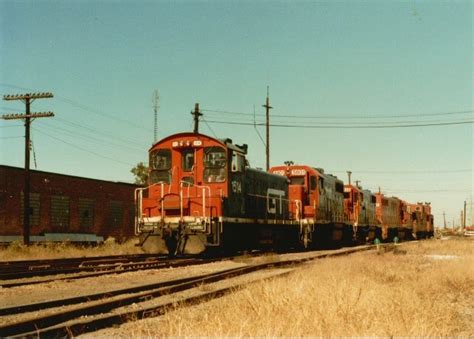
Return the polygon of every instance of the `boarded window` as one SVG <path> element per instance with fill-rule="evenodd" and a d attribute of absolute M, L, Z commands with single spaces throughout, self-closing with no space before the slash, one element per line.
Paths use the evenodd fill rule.
<path fill-rule="evenodd" d="M 40 194 L 38 193 L 30 193 L 29 198 L 30 210 L 29 215 L 30 213 L 30 226 L 38 226 L 40 221 Z M 24 196 L 23 192 L 21 192 L 20 199 L 21 199 L 20 204 L 20 224 L 24 225 Z"/>
<path fill-rule="evenodd" d="M 51 218 L 50 222 L 52 227 L 56 228 L 62 231 L 67 231 L 69 227 L 70 211 L 70 200 L 68 196 L 51 195 L 51 213 L 50 218 Z"/>
<path fill-rule="evenodd" d="M 85 231 L 91 230 L 93 226 L 94 222 L 94 200 L 91 199 L 79 198 L 78 202 L 79 218 L 79 224 L 80 230 Z"/>
<path fill-rule="evenodd" d="M 123 205 L 122 201 L 113 201 L 113 200 L 109 202 L 108 218 L 109 224 L 109 225 L 114 226 L 118 228 L 122 227 L 123 219 Z"/>

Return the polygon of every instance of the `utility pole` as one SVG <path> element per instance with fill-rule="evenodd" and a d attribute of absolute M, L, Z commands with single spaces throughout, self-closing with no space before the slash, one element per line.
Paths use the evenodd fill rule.
<path fill-rule="evenodd" d="M 444 210 L 443 212 L 444 225 L 444 229 L 448 228 L 447 227 L 446 220 L 446 215 Z"/>
<path fill-rule="evenodd" d="M 195 106 L 194 111 L 190 112 L 192 113 L 190 114 L 194 116 L 194 133 L 199 133 L 199 117 L 203 115 L 199 110 L 199 103 L 196 103 Z"/>
<path fill-rule="evenodd" d="M 54 94 L 47 92 L 49 93 L 31 93 L 15 95 L 6 95 L 2 98 L 7 101 L 20 100 L 24 102 L 26 107 L 25 114 L 7 114 L 2 116 L 3 119 L 8 120 L 16 120 L 23 119 L 25 123 L 25 159 L 24 182 L 23 199 L 24 197 L 23 241 L 26 246 L 29 246 L 30 224 L 30 148 L 31 143 L 30 138 L 30 125 L 33 119 L 44 117 L 52 117 L 55 115 L 51 112 L 44 112 L 30 113 L 30 105 L 35 99 L 48 98 L 52 98 Z"/>
<path fill-rule="evenodd" d="M 462 224 L 464 229 L 466 226 L 466 214 L 467 210 L 466 212 L 467 207 L 466 205 L 467 203 L 465 199 L 464 204 L 463 215 Z"/>
<path fill-rule="evenodd" d="M 266 171 L 268 171 L 270 167 L 270 138 L 269 134 L 270 126 L 270 119 L 269 115 L 270 111 L 273 107 L 270 106 L 269 101 L 269 86 L 267 86 L 267 91 L 266 104 L 261 106 L 266 108 Z"/>
<path fill-rule="evenodd" d="M 156 143 L 157 141 L 157 136 L 158 126 L 157 128 L 158 123 L 158 119 L 157 115 L 159 107 L 159 95 L 158 90 L 155 90 L 153 96 L 154 117 L 154 142 L 152 143 Z"/>

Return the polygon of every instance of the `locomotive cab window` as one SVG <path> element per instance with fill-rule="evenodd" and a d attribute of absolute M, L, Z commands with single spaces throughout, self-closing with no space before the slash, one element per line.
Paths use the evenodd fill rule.
<path fill-rule="evenodd" d="M 315 190 L 317 186 L 317 178 L 314 176 L 310 176 L 310 188 L 311 190 Z"/>
<path fill-rule="evenodd" d="M 171 182 L 171 151 L 168 149 L 161 149 L 151 154 L 150 157 L 151 170 L 150 175 L 150 182 L 151 184 L 160 182 L 169 183 Z"/>
<path fill-rule="evenodd" d="M 182 170 L 186 172 L 189 172 L 193 170 L 194 166 L 194 150 L 192 149 L 187 149 L 182 151 Z"/>
<path fill-rule="evenodd" d="M 295 177 L 290 177 L 290 185 L 297 185 L 304 186 L 305 184 L 305 177 L 303 176 L 293 176 Z"/>
<path fill-rule="evenodd" d="M 226 157 L 225 150 L 220 147 L 208 147 L 204 149 L 204 171 L 203 175 L 204 181 L 209 183 L 214 182 L 224 182 L 226 179 Z"/>

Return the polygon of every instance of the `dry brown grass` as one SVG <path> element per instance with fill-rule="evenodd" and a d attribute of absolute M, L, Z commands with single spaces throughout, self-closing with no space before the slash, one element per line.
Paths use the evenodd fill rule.
<path fill-rule="evenodd" d="M 255 284 L 224 297 L 197 306 L 177 309 L 163 316 L 125 325 L 122 332 L 124 336 L 154 337 L 159 336 L 309 336 L 474 336 L 474 268 L 473 241 L 462 239 L 445 241 L 435 240 L 405 245 L 401 252 L 373 253 L 360 253 L 349 256 L 318 261 L 309 267 L 300 269 L 288 277 Z M 453 255 L 459 258 L 433 257 L 429 255 Z"/>
<path fill-rule="evenodd" d="M 28 247 L 19 242 L 15 242 L 9 245 L 8 247 L 0 248 L 0 261 L 19 260 L 46 259 L 80 257 L 100 256 L 143 253 L 142 248 L 134 246 L 137 240 L 130 240 L 123 243 L 117 243 L 113 238 L 109 238 L 101 244 L 97 246 L 79 246 L 67 243 L 34 244 Z"/>

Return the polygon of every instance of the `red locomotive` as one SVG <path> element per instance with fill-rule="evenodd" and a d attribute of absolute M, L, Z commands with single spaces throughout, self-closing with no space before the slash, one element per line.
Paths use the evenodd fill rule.
<path fill-rule="evenodd" d="M 137 213 L 136 226 L 136 233 L 141 235 L 141 241 L 145 249 L 159 253 L 199 253 L 212 248 L 232 250 L 257 248 L 267 245 L 274 247 L 282 245 L 289 246 L 296 246 L 298 241 L 299 224 L 296 219 L 290 217 L 287 179 L 281 176 L 250 168 L 246 159 L 247 145 L 234 145 L 230 139 L 220 140 L 205 135 L 194 133 L 180 133 L 166 138 L 155 144 L 149 151 L 149 187 L 136 190 Z"/>
<path fill-rule="evenodd" d="M 339 242 L 351 239 L 352 229 L 349 229 L 344 219 L 344 183 L 336 177 L 330 174 L 326 174 L 322 168 L 315 168 L 303 165 L 293 165 L 289 163 L 285 166 L 278 166 L 270 168 L 269 172 L 289 178 L 289 194 L 288 199 L 293 218 L 301 224 L 302 231 L 300 236 L 304 247 L 311 243 L 315 246 L 327 244 L 330 241 Z"/>
<path fill-rule="evenodd" d="M 407 211 L 411 216 L 411 222 L 412 234 L 414 238 L 420 239 L 430 237 L 432 237 L 434 233 L 434 227 L 433 225 L 434 221 L 433 216 L 431 213 L 431 207 L 430 203 L 423 203 L 419 202 L 416 204 L 407 204 Z"/>
<path fill-rule="evenodd" d="M 364 190 L 358 185 L 355 186 L 350 184 L 344 186 L 344 202 L 345 222 L 353 227 L 354 237 L 361 241 L 373 241 L 376 237 L 381 238 L 380 227 L 377 227 L 376 214 L 376 196 L 372 194 L 369 190 Z"/>
<path fill-rule="evenodd" d="M 136 209 L 135 231 L 141 238 L 141 244 L 148 251 L 159 253 L 182 254 L 187 253 L 194 254 L 213 249 L 234 251 L 245 249 L 268 248 L 278 249 L 318 247 L 323 245 L 350 242 L 354 240 L 365 242 L 377 238 L 381 240 L 408 239 L 412 233 L 417 238 L 433 235 L 433 221 L 430 204 L 409 204 L 395 197 L 387 197 L 380 193 L 373 194 L 357 185 L 345 185 L 341 180 L 319 168 L 289 163 L 271 168 L 268 172 L 251 168 L 246 160 L 247 145 L 236 145 L 229 139 L 219 140 L 199 133 L 178 133 L 155 143 L 149 151 L 149 187 L 137 189 L 135 193 Z"/>

